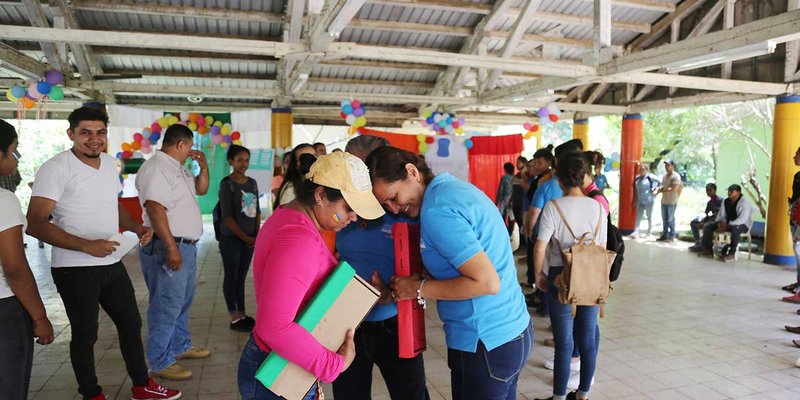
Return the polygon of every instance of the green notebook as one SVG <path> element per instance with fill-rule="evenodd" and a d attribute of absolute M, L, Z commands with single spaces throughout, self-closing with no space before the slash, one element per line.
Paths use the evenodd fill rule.
<path fill-rule="evenodd" d="M 320 321 L 353 278 L 355 274 L 355 270 L 348 263 L 343 261 L 336 267 L 307 305 L 300 313 L 295 321 L 301 326 L 310 332 L 318 325 Z M 275 352 L 271 352 L 256 372 L 256 377 L 265 387 L 270 388 L 289 362 Z"/>

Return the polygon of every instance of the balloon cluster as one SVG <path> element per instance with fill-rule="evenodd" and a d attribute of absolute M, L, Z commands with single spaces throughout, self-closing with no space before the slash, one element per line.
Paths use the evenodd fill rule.
<path fill-rule="evenodd" d="M 426 154 L 429 149 L 429 145 L 435 143 L 436 141 L 435 137 L 422 134 L 417 135 L 418 145 L 418 154 Z M 438 156 L 441 157 L 446 157 L 449 155 L 449 151 L 447 150 L 447 146 L 450 142 L 450 139 L 444 138 L 440 138 Z M 474 145 L 472 139 L 466 138 L 463 143 L 467 149 L 471 149 Z M 445 144 L 443 147 L 443 143 Z"/>
<path fill-rule="evenodd" d="M 424 114 L 425 119 L 422 122 L 423 127 L 426 127 L 430 129 L 434 132 L 443 135 L 448 134 L 452 135 L 455 134 L 462 135 L 464 132 L 464 127 L 465 121 L 463 117 L 458 117 L 454 114 L 450 113 L 444 113 L 436 111 L 431 112 L 429 111 Z"/>
<path fill-rule="evenodd" d="M 340 115 L 351 128 L 360 128 L 366 126 L 366 108 L 357 100 L 343 100 L 341 103 L 341 110 Z M 351 133 L 356 130 L 351 129 Z"/>
<path fill-rule="evenodd" d="M 525 122 L 522 127 L 526 130 L 526 134 L 524 136 L 525 139 L 529 139 L 531 138 L 539 132 L 540 128 L 541 127 L 537 124 L 533 124 L 530 122 Z"/>
<path fill-rule="evenodd" d="M 554 123 L 558 121 L 561 115 L 561 111 L 556 103 L 551 103 L 545 107 L 541 107 L 537 110 L 537 114 L 539 118 L 541 124 L 546 124 L 550 122 Z"/>
<path fill-rule="evenodd" d="M 64 76 L 60 71 L 54 69 L 46 72 L 44 78 L 37 82 L 29 81 L 27 87 L 18 85 L 14 85 L 7 90 L 6 95 L 7 99 L 13 102 L 18 103 L 21 108 L 27 109 L 31 109 L 35 106 L 36 101 L 49 99 L 55 101 L 61 101 L 64 97 L 63 87 L 57 86 L 63 82 Z"/>
<path fill-rule="evenodd" d="M 133 158 L 139 154 L 135 153 L 141 150 L 141 154 L 150 154 L 160 138 L 164 130 L 174 124 L 180 124 L 186 126 L 194 132 L 200 135 L 211 134 L 212 143 L 227 148 L 230 144 L 243 145 L 240 131 L 233 131 L 231 124 L 220 121 L 215 121 L 212 116 L 195 113 L 182 112 L 178 115 L 167 114 L 152 123 L 149 127 L 145 127 L 141 132 L 134 133 L 132 142 L 121 143 L 121 151 L 117 153 L 117 158 L 126 159 Z"/>

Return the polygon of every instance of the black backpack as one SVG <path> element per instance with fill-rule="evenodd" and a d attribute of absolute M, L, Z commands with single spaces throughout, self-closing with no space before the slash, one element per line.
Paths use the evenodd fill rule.
<path fill-rule="evenodd" d="M 222 226 L 223 222 L 222 220 L 221 209 L 219 199 L 217 203 L 212 211 L 213 224 L 215 236 L 216 241 L 220 241 L 222 234 Z M 227 176 L 220 181 L 220 188 L 223 183 L 231 178 Z M 234 191 L 233 185 L 229 185 L 232 194 Z"/>
<path fill-rule="evenodd" d="M 619 276 L 624 258 L 625 245 L 624 244 L 623 237 L 618 228 L 611 222 L 610 213 L 607 217 L 607 244 L 606 249 L 615 252 L 616 256 L 610 270 L 609 277 L 610 281 L 612 282 L 617 280 Z M 598 194 L 606 198 L 600 191 L 596 190 L 589 193 L 588 196 L 593 198 Z"/>

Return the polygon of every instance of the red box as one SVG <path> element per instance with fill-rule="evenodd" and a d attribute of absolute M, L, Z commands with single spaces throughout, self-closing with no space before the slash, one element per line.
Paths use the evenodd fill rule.
<path fill-rule="evenodd" d="M 399 358 L 413 358 L 422 352 L 426 350 L 426 342 L 424 309 L 416 299 L 397 301 L 398 317 Z M 420 247 L 420 228 L 419 224 L 395 223 L 392 228 L 392 233 L 394 241 L 395 259 L 395 276 L 406 277 L 415 274 L 423 275 L 424 270 L 421 258 Z"/>

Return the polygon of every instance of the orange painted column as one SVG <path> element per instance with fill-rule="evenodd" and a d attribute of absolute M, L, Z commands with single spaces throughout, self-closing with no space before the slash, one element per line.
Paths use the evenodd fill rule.
<path fill-rule="evenodd" d="M 643 122 L 640 114 L 623 114 L 621 138 L 620 175 L 619 191 L 620 195 L 619 204 L 619 213 L 618 228 L 623 235 L 632 234 L 635 228 L 636 209 L 633 205 L 634 191 L 633 183 L 637 173 L 636 169 L 638 164 L 641 160 L 643 153 Z"/>
<path fill-rule="evenodd" d="M 271 113 L 271 142 L 272 148 L 286 148 L 292 146 L 292 126 L 293 122 L 292 109 L 288 107 L 281 107 L 279 108 L 272 108 Z"/>

